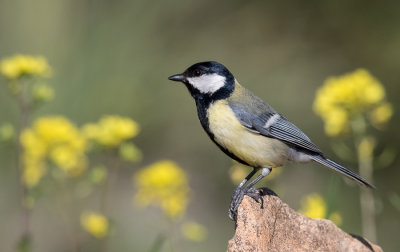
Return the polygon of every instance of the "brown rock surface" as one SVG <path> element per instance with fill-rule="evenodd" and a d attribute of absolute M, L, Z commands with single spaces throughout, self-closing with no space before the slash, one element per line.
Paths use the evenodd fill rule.
<path fill-rule="evenodd" d="M 237 227 L 233 238 L 229 241 L 228 248 L 228 252 L 247 251 L 257 252 L 266 251 L 280 252 L 291 251 L 322 251 L 326 252 L 335 251 L 368 252 L 381 252 L 382 248 L 360 237 L 351 235 L 343 231 L 330 221 L 323 219 L 311 219 L 302 214 L 298 213 L 283 202 L 268 189 L 263 189 L 264 194 L 263 199 L 263 209 L 260 204 L 246 195 L 238 209 Z"/>

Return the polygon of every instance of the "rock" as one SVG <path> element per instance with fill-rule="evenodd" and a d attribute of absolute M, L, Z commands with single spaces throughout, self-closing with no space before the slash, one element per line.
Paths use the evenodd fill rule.
<path fill-rule="evenodd" d="M 273 252 L 298 251 L 322 251 L 326 252 L 335 251 L 368 252 L 382 252 L 381 248 L 361 237 L 355 235 L 351 235 L 343 231 L 332 222 L 324 219 L 312 219 L 292 209 L 271 191 L 266 189 L 261 189 L 263 194 L 263 204 L 259 203 L 247 196 L 245 196 L 238 210 L 235 235 L 229 242 L 228 247 L 228 252 L 248 251 L 255 252 L 269 251 Z"/>

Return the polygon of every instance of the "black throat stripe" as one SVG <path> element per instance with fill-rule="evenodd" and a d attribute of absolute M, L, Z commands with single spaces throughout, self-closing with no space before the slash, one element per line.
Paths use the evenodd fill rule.
<path fill-rule="evenodd" d="M 209 119 L 207 113 L 208 109 L 212 103 L 220 99 L 224 99 L 225 98 L 220 98 L 223 97 L 228 98 L 232 92 L 230 92 L 228 96 L 224 96 L 228 94 L 224 92 L 222 96 L 218 96 L 219 99 L 215 99 L 216 97 L 209 96 L 193 97 L 195 98 L 198 115 L 201 124 L 203 128 L 208 135 L 215 144 L 227 155 L 231 158 L 242 164 L 250 166 L 250 165 L 243 160 L 239 158 L 224 147 L 215 141 L 215 138 L 209 127 Z"/>

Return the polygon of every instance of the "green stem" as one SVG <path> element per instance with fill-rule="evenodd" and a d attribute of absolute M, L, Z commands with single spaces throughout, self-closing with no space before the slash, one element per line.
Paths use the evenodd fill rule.
<path fill-rule="evenodd" d="M 19 139 L 20 136 L 23 130 L 28 127 L 30 113 L 31 111 L 28 98 L 27 89 L 25 83 L 21 83 L 21 92 L 17 95 L 17 99 L 20 113 L 19 124 L 17 135 L 17 179 L 18 179 L 21 209 L 21 223 L 20 244 L 26 241 L 30 240 L 30 219 L 31 209 L 24 204 L 29 193 L 28 189 L 25 185 L 22 179 L 24 168 L 22 160 L 23 151 L 23 147 Z M 23 249 L 26 251 L 30 251 L 30 246 L 28 245 Z"/>
<path fill-rule="evenodd" d="M 156 237 L 156 238 L 150 250 L 148 251 L 153 252 L 159 252 L 161 250 L 162 246 L 164 243 L 166 239 L 164 235 L 160 234 Z"/>
<path fill-rule="evenodd" d="M 330 216 L 334 211 L 336 205 L 336 201 L 337 197 L 339 194 L 340 186 L 340 182 L 339 177 L 335 176 L 331 178 L 329 187 L 329 191 L 327 197 L 327 207 L 326 216 L 323 218 L 329 218 Z"/>
<path fill-rule="evenodd" d="M 108 204 L 110 189 L 115 182 L 117 180 L 118 176 L 119 167 L 114 157 L 109 157 L 107 161 L 107 174 L 108 174 L 106 179 L 104 182 L 103 189 L 101 193 L 100 204 L 100 212 L 105 216 L 108 218 L 108 207 L 107 209 Z M 101 246 L 101 251 L 104 252 L 108 251 L 108 247 L 109 237 L 107 236 L 103 238 Z"/>
<path fill-rule="evenodd" d="M 375 201 L 374 196 L 372 190 L 364 188 L 360 188 L 360 196 L 361 216 L 362 222 L 363 236 L 368 238 L 371 241 L 375 243 L 377 242 L 376 230 L 375 215 Z M 373 183 L 373 152 L 364 152 L 358 143 L 358 152 L 359 172 L 361 176 L 371 183 Z M 361 141 L 369 141 L 365 139 Z"/>
<path fill-rule="evenodd" d="M 352 129 L 354 133 L 354 141 L 357 151 L 358 156 L 359 174 L 364 178 L 371 183 L 373 183 L 373 151 L 375 143 L 373 139 L 367 135 L 367 123 L 365 118 L 361 115 L 352 120 Z M 375 203 L 374 196 L 372 190 L 364 188 L 360 188 L 360 202 L 361 212 L 362 228 L 363 236 L 367 238 L 371 241 L 375 243 L 377 242 L 376 230 L 375 215 Z M 368 148 L 362 146 L 362 144 L 369 144 L 365 141 L 369 141 L 370 147 Z"/>
<path fill-rule="evenodd" d="M 174 224 L 173 220 L 169 219 L 169 231 L 167 237 L 167 238 L 170 242 L 170 246 L 171 252 L 176 252 L 175 239 L 174 241 L 175 235 L 175 222 Z"/>
<path fill-rule="evenodd" d="M 100 204 L 100 211 L 103 215 L 107 217 L 107 210 L 108 194 L 110 183 L 109 174 L 104 182 L 103 189 L 101 193 Z M 102 239 L 101 244 L 100 251 L 102 252 L 106 252 L 108 249 L 108 236 L 107 236 Z M 108 166 L 107 169 L 109 172 Z"/>
<path fill-rule="evenodd" d="M 57 197 L 57 204 L 67 235 L 69 242 L 71 252 L 77 252 L 81 251 L 81 244 L 80 239 L 75 229 L 73 222 L 71 222 L 71 219 L 74 219 L 76 215 L 75 209 L 71 209 L 71 206 L 74 206 L 74 202 L 71 193 L 70 187 L 68 182 L 64 177 L 62 181 L 57 183 L 59 187 L 58 190 L 61 193 L 62 197 Z"/>

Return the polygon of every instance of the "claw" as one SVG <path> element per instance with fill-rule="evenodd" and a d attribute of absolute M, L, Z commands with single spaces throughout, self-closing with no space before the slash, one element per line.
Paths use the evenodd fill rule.
<path fill-rule="evenodd" d="M 229 218 L 232 220 L 236 221 L 237 213 L 238 208 L 245 194 L 245 190 L 242 188 L 238 188 L 240 187 L 236 188 L 232 196 L 232 198 L 229 210 Z"/>
<path fill-rule="evenodd" d="M 253 171 L 246 176 L 246 177 L 239 185 L 235 190 L 232 196 L 232 198 L 229 210 L 229 218 L 235 221 L 236 221 L 237 215 L 237 211 L 240 204 L 243 199 L 244 195 L 247 195 L 254 199 L 255 201 L 259 203 L 259 199 L 261 199 L 261 208 L 263 208 L 263 202 L 260 193 L 260 191 L 262 195 L 262 192 L 257 189 L 253 187 L 257 182 L 270 173 L 272 168 L 262 168 L 261 170 L 261 174 L 256 178 L 247 184 L 247 186 L 243 188 L 247 181 L 249 181 L 252 176 L 256 173 L 257 169 L 253 169 Z"/>
<path fill-rule="evenodd" d="M 236 221 L 237 217 L 237 211 L 239 206 L 243 199 L 244 195 L 246 195 L 252 198 L 258 203 L 260 203 L 259 201 L 261 198 L 261 206 L 263 206 L 262 198 L 260 195 L 258 190 L 253 187 L 239 188 L 240 187 L 236 188 L 232 196 L 232 199 L 229 210 L 229 218 L 232 220 Z"/>

